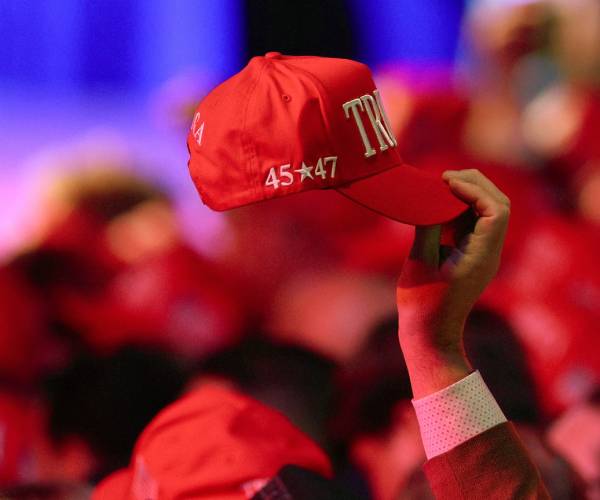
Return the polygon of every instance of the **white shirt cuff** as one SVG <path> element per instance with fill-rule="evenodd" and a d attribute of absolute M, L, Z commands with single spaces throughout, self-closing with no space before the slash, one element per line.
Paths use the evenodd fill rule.
<path fill-rule="evenodd" d="M 413 401 L 427 458 L 429 459 L 442 454 L 497 425 L 506 422 L 506 418 L 482 378 L 479 372 L 475 371 L 463 379 L 437 392 L 420 399 Z"/>

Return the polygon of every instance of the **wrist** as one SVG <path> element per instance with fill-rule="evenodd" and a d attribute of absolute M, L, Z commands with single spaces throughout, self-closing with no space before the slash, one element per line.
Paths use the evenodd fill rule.
<path fill-rule="evenodd" d="M 398 333 L 401 344 L 405 344 L 412 349 L 435 352 L 452 357 L 463 352 L 463 332 L 466 319 L 461 316 L 452 319 L 451 315 L 439 310 L 430 314 L 423 314 L 423 309 L 420 305 L 410 310 L 405 308 L 399 309 Z"/>
<path fill-rule="evenodd" d="M 420 399 L 442 390 L 463 379 L 469 375 L 473 370 L 466 357 L 462 356 L 450 356 L 445 353 L 434 352 L 423 355 L 423 353 L 417 358 L 412 357 L 409 361 L 405 354 L 405 357 L 414 399 Z"/>
<path fill-rule="evenodd" d="M 471 308 L 464 299 L 459 301 L 454 299 L 461 294 L 451 290 L 448 283 L 441 281 L 437 281 L 413 287 L 406 287 L 398 286 L 397 291 L 397 302 L 399 322 L 399 336 L 417 337 L 434 347 L 438 345 L 442 348 L 446 345 L 450 347 L 462 345 L 462 334 L 465 322 Z"/>
<path fill-rule="evenodd" d="M 400 326 L 399 341 L 409 374 L 414 399 L 418 399 L 443 389 L 467 376 L 472 372 L 472 368 L 465 354 L 462 343 L 462 326 L 450 328 L 442 333 L 438 330 L 434 333 L 405 324 Z"/>

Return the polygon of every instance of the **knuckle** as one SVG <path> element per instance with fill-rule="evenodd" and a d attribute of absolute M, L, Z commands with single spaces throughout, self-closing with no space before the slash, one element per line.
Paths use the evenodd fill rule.
<path fill-rule="evenodd" d="M 477 178 L 483 182 L 485 182 L 489 183 L 493 185 L 493 183 L 484 173 L 479 170 L 475 170 L 476 173 L 475 174 Z"/>
<path fill-rule="evenodd" d="M 504 204 L 502 205 L 501 205 L 498 212 L 501 217 L 508 219 L 510 216 L 511 211 L 509 206 L 508 206 Z"/>
<path fill-rule="evenodd" d="M 486 180 L 489 181 L 489 180 L 479 169 L 473 168 L 467 170 L 467 175 L 468 177 L 472 182 L 477 184 L 481 186 L 485 185 Z"/>

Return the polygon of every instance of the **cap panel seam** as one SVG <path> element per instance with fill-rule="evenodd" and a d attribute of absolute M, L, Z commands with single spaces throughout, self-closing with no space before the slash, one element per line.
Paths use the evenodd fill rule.
<path fill-rule="evenodd" d="M 253 99 L 255 91 L 269 62 L 263 59 L 262 61 L 262 66 L 252 86 L 248 91 L 246 95 L 246 105 L 244 110 L 241 131 L 241 143 L 242 149 L 248 156 L 249 163 L 248 168 L 251 172 L 251 187 L 254 197 L 260 196 L 258 175 L 259 173 L 256 164 L 257 153 L 254 143 L 250 140 L 246 130 L 248 114 L 251 102 Z"/>
<path fill-rule="evenodd" d="M 303 68 L 293 65 L 290 60 L 290 64 L 286 64 L 286 66 L 291 67 L 294 72 L 299 72 L 308 78 L 315 87 L 319 95 L 320 99 L 321 116 L 327 135 L 327 140 L 331 149 L 336 151 L 335 144 L 332 138 L 332 134 L 330 124 L 328 118 L 329 113 L 333 111 L 330 108 L 328 100 L 325 98 L 327 94 L 323 86 L 315 75 Z M 310 56 L 295 56 L 298 57 L 312 57 Z M 284 64 L 289 61 L 281 60 Z"/>

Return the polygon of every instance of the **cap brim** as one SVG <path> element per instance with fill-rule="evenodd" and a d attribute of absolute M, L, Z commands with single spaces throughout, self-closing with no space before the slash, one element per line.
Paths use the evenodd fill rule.
<path fill-rule="evenodd" d="M 336 190 L 353 201 L 382 215 L 400 222 L 415 225 L 431 225 L 445 223 L 455 218 L 468 209 L 468 205 L 453 195 L 448 186 L 440 177 L 405 164 L 401 164 L 386 171 L 337 187 Z"/>
<path fill-rule="evenodd" d="M 290 499 L 351 500 L 358 500 L 359 497 L 355 495 L 343 485 L 339 484 L 335 481 L 329 480 L 310 470 L 300 467 L 292 465 L 287 465 L 278 471 L 277 475 L 262 489 L 253 496 L 251 500 Z"/>
<path fill-rule="evenodd" d="M 113 473 L 100 482 L 93 492 L 91 500 L 129 500 L 130 496 L 129 495 L 132 479 L 131 472 L 127 469 L 122 469 Z"/>

